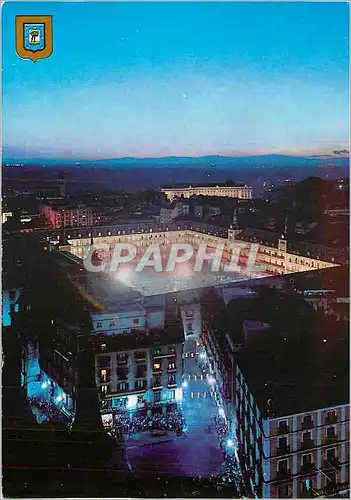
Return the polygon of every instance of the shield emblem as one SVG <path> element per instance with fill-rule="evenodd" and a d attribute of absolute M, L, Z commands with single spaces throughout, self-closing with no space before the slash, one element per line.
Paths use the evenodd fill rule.
<path fill-rule="evenodd" d="M 34 63 L 39 59 L 48 58 L 52 53 L 53 48 L 52 29 L 52 16 L 16 16 L 16 49 L 18 56 L 24 59 L 31 59 Z"/>

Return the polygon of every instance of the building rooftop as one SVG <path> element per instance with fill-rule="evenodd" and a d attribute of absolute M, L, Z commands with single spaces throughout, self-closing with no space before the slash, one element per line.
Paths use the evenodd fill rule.
<path fill-rule="evenodd" d="M 99 336 L 95 335 L 92 339 L 97 353 L 99 352 L 104 353 L 120 351 L 139 350 L 145 349 L 151 347 L 155 347 L 172 344 L 179 344 L 184 342 L 184 335 L 182 326 L 179 321 L 178 323 L 170 324 L 163 329 L 157 329 L 146 331 L 136 331 L 132 333 L 124 334 L 115 334 L 117 335 L 107 337 L 102 335 Z M 106 346 L 102 351 L 101 347 L 101 343 Z"/>
<path fill-rule="evenodd" d="M 298 341 L 287 336 L 282 335 L 272 329 L 260 332 L 247 342 L 238 354 L 238 365 L 251 392 L 264 418 L 276 418 L 345 404 L 349 404 L 349 334 L 347 322 L 341 321 L 337 324 L 334 319 L 323 319 L 318 328 L 314 331 L 305 332 L 305 337 Z"/>
<path fill-rule="evenodd" d="M 93 310 L 99 309 L 106 312 L 111 311 L 115 312 L 120 310 L 127 311 L 144 310 L 139 302 L 142 297 L 142 294 L 125 285 L 124 283 L 104 273 L 92 273 L 85 271 L 79 276 L 75 276 L 72 281 L 83 295 L 86 295 L 88 303 L 92 305 Z"/>
<path fill-rule="evenodd" d="M 181 183 L 168 186 L 164 186 L 161 188 L 162 190 L 181 189 L 198 188 L 209 187 L 224 187 L 222 188 L 231 187 L 250 187 L 238 182 L 229 181 L 226 183 L 197 183 L 193 184 Z"/>

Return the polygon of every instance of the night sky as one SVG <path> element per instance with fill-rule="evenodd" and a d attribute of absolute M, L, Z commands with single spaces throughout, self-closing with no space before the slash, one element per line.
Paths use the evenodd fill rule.
<path fill-rule="evenodd" d="M 105 158 L 129 156 L 198 156 L 206 154 L 239 155 L 277 153 L 298 155 L 326 153 L 347 147 L 348 139 L 349 104 L 348 83 L 348 3 L 311 3 L 66 3 L 4 4 L 3 11 L 3 141 L 5 154 L 43 155 L 54 158 Z M 15 15 L 52 15 L 54 26 L 54 50 L 51 58 L 35 62 L 18 58 L 15 49 Z"/>

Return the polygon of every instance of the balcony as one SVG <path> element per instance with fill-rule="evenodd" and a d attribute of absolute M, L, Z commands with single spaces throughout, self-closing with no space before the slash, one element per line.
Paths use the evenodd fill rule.
<path fill-rule="evenodd" d="M 277 455 L 282 455 L 289 454 L 290 452 L 290 446 L 288 445 L 284 446 L 280 446 L 280 448 L 278 445 L 277 451 Z"/>
<path fill-rule="evenodd" d="M 162 384 L 160 383 L 162 382 L 156 382 L 152 384 L 152 389 L 155 390 L 159 390 L 163 388 Z"/>
<path fill-rule="evenodd" d="M 315 445 L 313 440 L 312 439 L 308 439 L 301 442 L 301 450 L 307 450 L 313 448 L 314 448 Z"/>
<path fill-rule="evenodd" d="M 176 355 L 177 354 L 175 348 L 174 350 L 162 353 L 163 352 L 155 353 L 153 355 L 153 359 L 157 359 L 168 358 L 175 357 Z"/>
<path fill-rule="evenodd" d="M 325 469 L 337 469 L 341 468 L 339 459 L 336 457 L 331 457 L 325 461 L 323 465 Z"/>
<path fill-rule="evenodd" d="M 146 381 L 142 384 L 138 384 L 136 381 L 134 385 L 134 390 L 137 391 L 146 391 L 147 389 L 147 385 Z"/>
<path fill-rule="evenodd" d="M 325 445 L 329 445 L 334 444 L 339 441 L 339 437 L 336 435 L 330 435 L 325 438 L 324 443 Z"/>
<path fill-rule="evenodd" d="M 125 384 L 125 386 L 117 386 L 117 394 L 124 394 L 130 392 L 129 385 L 130 384 Z"/>
<path fill-rule="evenodd" d="M 153 369 L 153 375 L 162 375 L 162 370 L 160 369 Z"/>
<path fill-rule="evenodd" d="M 276 478 L 281 480 L 284 479 L 289 478 L 291 475 L 291 471 L 289 469 L 286 469 L 282 470 L 278 470 L 276 476 Z"/>
<path fill-rule="evenodd" d="M 315 468 L 314 464 L 310 462 L 305 462 L 307 463 L 303 463 L 300 469 L 300 473 L 303 474 L 308 474 L 312 472 L 314 472 Z"/>
<path fill-rule="evenodd" d="M 177 368 L 176 367 L 174 368 L 169 368 L 167 369 L 167 373 L 173 373 L 177 372 Z"/>
<path fill-rule="evenodd" d="M 111 377 L 107 376 L 109 377 L 98 377 L 98 383 L 101 384 L 106 384 L 110 382 L 111 381 Z"/>
<path fill-rule="evenodd" d="M 177 383 L 175 382 L 169 382 L 167 385 L 168 388 L 170 389 L 175 388 L 177 387 Z"/>

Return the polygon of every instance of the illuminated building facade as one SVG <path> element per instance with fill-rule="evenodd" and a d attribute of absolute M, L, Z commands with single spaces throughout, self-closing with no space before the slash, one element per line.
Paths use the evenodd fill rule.
<path fill-rule="evenodd" d="M 106 243 L 112 246 L 117 243 L 132 243 L 138 247 L 138 255 L 142 255 L 150 245 L 156 244 L 166 247 L 174 243 L 189 243 L 196 248 L 202 243 L 206 243 L 209 251 L 220 245 L 224 245 L 222 261 L 229 262 L 231 257 L 231 245 L 235 243 L 242 246 L 239 263 L 244 273 L 252 246 L 257 245 L 256 265 L 261 267 L 262 273 L 270 275 L 280 275 L 326 268 L 336 266 L 338 261 L 337 252 L 327 252 L 322 248 L 307 250 L 302 247 L 295 250 L 294 246 L 282 236 L 270 242 L 263 241 L 258 238 L 247 237 L 245 233 L 230 229 L 223 235 L 216 234 L 212 228 L 209 232 L 202 228 L 198 229 L 182 222 L 181 226 L 169 227 L 159 230 L 155 227 L 142 232 L 131 229 L 120 230 L 118 234 L 112 234 L 111 227 L 103 236 L 102 231 L 98 231 L 94 238 L 94 243 Z M 61 248 L 79 257 L 83 257 L 90 242 L 90 234 L 78 233 L 81 235 L 72 239 L 68 233 L 68 240 L 69 244 Z"/>
<path fill-rule="evenodd" d="M 165 412 L 168 405 L 181 404 L 182 398 L 182 361 L 183 335 L 181 327 L 176 329 L 145 331 L 139 331 L 110 338 L 101 335 L 94 338 L 96 379 L 100 399 L 103 422 L 107 422 L 122 412 L 150 412 L 154 411 Z"/>
<path fill-rule="evenodd" d="M 41 205 L 41 214 L 49 220 L 53 228 L 70 227 L 87 227 L 93 225 L 93 216 L 92 209 L 81 204 L 76 206 L 64 206 L 51 204 Z"/>
<path fill-rule="evenodd" d="M 283 413 L 278 416 L 268 416 L 255 398 L 245 378 L 245 369 L 241 370 L 237 365 L 236 370 L 236 390 L 237 436 L 239 451 L 243 464 L 243 469 L 249 472 L 251 488 L 261 498 L 301 498 L 332 494 L 349 489 L 349 404 L 339 402 L 330 406 L 315 408 L 310 404 L 308 411 Z M 325 403 L 329 400 L 325 395 Z M 289 399 L 288 392 L 285 397 Z"/>
<path fill-rule="evenodd" d="M 228 197 L 242 199 L 252 199 L 252 188 L 249 186 L 241 186 L 213 185 L 193 186 L 189 185 L 188 187 L 171 187 L 167 188 L 167 187 L 161 189 L 161 192 L 164 193 L 169 200 L 172 201 L 176 198 L 189 198 L 192 196 L 209 196 Z"/>

